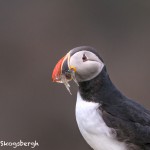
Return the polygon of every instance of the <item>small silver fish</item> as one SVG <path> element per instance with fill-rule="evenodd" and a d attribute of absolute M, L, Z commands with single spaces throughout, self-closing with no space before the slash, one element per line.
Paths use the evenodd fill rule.
<path fill-rule="evenodd" d="M 72 94 L 70 90 L 70 86 L 69 81 L 73 80 L 77 85 L 78 87 L 79 85 L 76 79 L 74 70 L 67 70 L 69 71 L 65 73 L 67 74 L 61 74 L 59 78 L 61 79 L 59 79 L 61 84 L 62 83 L 63 83 L 68 91 L 69 91 L 70 94 L 72 95 Z"/>

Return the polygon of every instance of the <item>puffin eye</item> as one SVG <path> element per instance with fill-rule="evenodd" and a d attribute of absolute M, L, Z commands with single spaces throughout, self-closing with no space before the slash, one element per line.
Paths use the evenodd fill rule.
<path fill-rule="evenodd" d="M 82 58 L 83 62 L 87 61 L 88 60 L 86 55 L 84 53 Z"/>

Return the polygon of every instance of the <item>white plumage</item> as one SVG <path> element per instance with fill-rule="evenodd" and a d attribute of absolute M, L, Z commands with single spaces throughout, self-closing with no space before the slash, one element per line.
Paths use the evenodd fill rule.
<path fill-rule="evenodd" d="M 79 129 L 84 138 L 91 147 L 95 150 L 127 150 L 125 143 L 121 142 L 119 142 L 115 139 L 114 135 L 111 130 L 105 123 L 101 115 L 102 112 L 98 109 L 100 103 L 90 102 L 83 100 L 79 93 L 77 94 L 76 113 L 76 118 Z"/>

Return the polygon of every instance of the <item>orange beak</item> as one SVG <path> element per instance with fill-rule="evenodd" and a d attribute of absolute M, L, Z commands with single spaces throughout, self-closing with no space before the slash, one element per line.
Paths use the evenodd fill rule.
<path fill-rule="evenodd" d="M 70 81 L 72 79 L 72 75 L 71 77 L 70 72 L 76 72 L 76 68 L 74 66 L 70 66 L 70 53 L 71 52 L 67 53 L 64 57 L 59 60 L 54 69 L 52 75 L 52 81 L 55 82 L 63 83 L 62 79 L 62 75 L 65 75 L 66 80 Z M 69 75 L 68 73 L 69 71 Z"/>
<path fill-rule="evenodd" d="M 61 67 L 62 69 L 62 64 L 64 60 L 65 56 L 59 60 L 54 69 L 52 75 L 52 81 L 55 82 L 59 82 L 60 81 L 61 69 L 62 71 Z"/>
<path fill-rule="evenodd" d="M 61 75 L 64 74 L 64 71 L 69 70 L 69 65 L 70 53 L 67 53 L 64 57 L 59 60 L 54 69 L 52 75 L 52 81 L 55 82 L 60 82 L 61 84 Z"/>

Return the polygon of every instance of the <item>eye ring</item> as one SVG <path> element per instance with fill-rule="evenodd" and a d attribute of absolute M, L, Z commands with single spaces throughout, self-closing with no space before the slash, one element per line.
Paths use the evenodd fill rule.
<path fill-rule="evenodd" d="M 87 61 L 88 59 L 86 55 L 84 53 L 82 58 L 83 62 Z"/>

